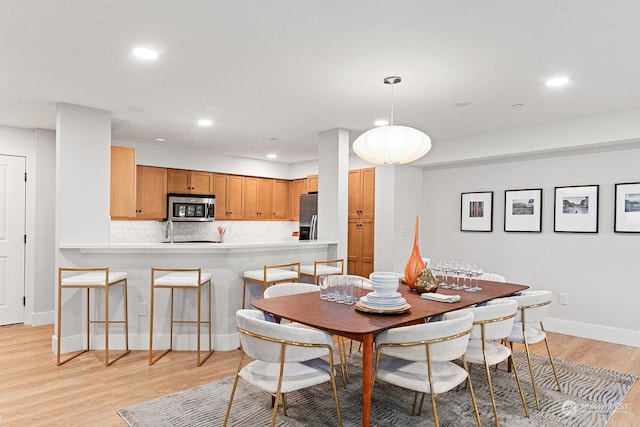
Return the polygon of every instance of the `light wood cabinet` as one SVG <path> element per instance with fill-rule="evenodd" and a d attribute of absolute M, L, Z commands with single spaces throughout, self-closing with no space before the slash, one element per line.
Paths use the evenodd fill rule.
<path fill-rule="evenodd" d="M 348 215 L 349 219 L 373 219 L 375 206 L 375 168 L 366 168 L 349 171 L 348 182 Z"/>
<path fill-rule="evenodd" d="M 243 176 L 221 174 L 213 173 L 213 193 L 216 197 L 215 218 L 221 220 L 233 220 L 242 219 L 243 185 Z"/>
<path fill-rule="evenodd" d="M 294 221 L 299 221 L 300 199 L 300 195 L 307 194 L 307 178 L 302 178 L 291 181 L 290 186 L 290 194 L 289 198 L 290 206 L 290 219 Z"/>
<path fill-rule="evenodd" d="M 348 268 L 348 274 L 360 275 L 366 277 L 373 271 L 374 263 L 374 216 L 375 202 L 375 168 L 366 168 L 350 171 L 348 179 Z"/>
<path fill-rule="evenodd" d="M 291 182 L 286 180 L 274 179 L 273 182 L 272 209 L 272 219 L 277 220 L 290 220 L 290 188 Z"/>
<path fill-rule="evenodd" d="M 273 183 L 271 179 L 252 177 L 244 177 L 243 184 L 243 202 L 242 207 L 243 215 L 243 219 L 254 220 L 264 220 L 271 219 L 272 213 Z"/>
<path fill-rule="evenodd" d="M 166 213 L 167 195 L 167 169 L 163 168 L 146 166 L 137 166 L 137 174 L 136 219 L 163 219 L 167 217 Z"/>
<path fill-rule="evenodd" d="M 209 172 L 185 170 L 179 169 L 167 169 L 167 189 L 169 193 L 198 194 L 213 194 L 213 173 Z"/>
<path fill-rule="evenodd" d="M 348 274 L 357 275 L 365 277 L 369 277 L 374 268 L 374 224 L 373 220 L 354 220 L 348 220 L 348 239 L 347 268 Z"/>
<path fill-rule="evenodd" d="M 318 175 L 316 174 L 314 175 L 309 175 L 307 178 L 307 192 L 309 193 L 318 192 Z"/>
<path fill-rule="evenodd" d="M 136 173 L 135 152 L 135 148 L 116 146 L 111 146 L 111 164 L 110 187 L 110 215 L 112 219 L 130 219 L 135 217 L 136 199 Z"/>

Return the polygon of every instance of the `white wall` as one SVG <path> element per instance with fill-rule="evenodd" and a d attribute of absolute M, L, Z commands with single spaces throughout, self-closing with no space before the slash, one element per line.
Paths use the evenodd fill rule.
<path fill-rule="evenodd" d="M 640 251 L 640 234 L 628 235 L 613 233 L 614 183 L 640 181 L 640 149 L 629 143 L 629 149 L 617 149 L 613 151 L 568 154 L 547 158 L 505 161 L 489 164 L 442 167 L 423 171 L 423 231 L 421 237 L 422 256 L 453 258 L 480 261 L 486 270 L 505 275 L 509 281 L 526 284 L 535 289 L 548 289 L 554 291 L 554 301 L 547 326 L 550 330 L 598 339 L 640 346 L 640 317 L 637 300 L 640 281 L 634 273 Z M 553 221 L 554 187 L 559 186 L 600 184 L 599 217 L 599 234 L 555 233 Z M 543 210 L 542 233 L 508 233 L 503 231 L 504 217 L 504 190 L 543 188 Z M 460 232 L 460 192 L 494 191 L 493 232 Z M 557 305 L 557 292 L 567 292 L 569 305 Z"/>

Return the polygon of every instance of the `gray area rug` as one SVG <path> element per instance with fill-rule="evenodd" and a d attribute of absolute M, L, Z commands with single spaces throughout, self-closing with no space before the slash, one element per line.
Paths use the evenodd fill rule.
<path fill-rule="evenodd" d="M 636 380 L 635 376 L 560 360 L 555 361 L 563 392 L 556 391 L 552 372 L 547 358 L 534 355 L 536 382 L 542 410 L 536 410 L 525 355 L 517 352 L 515 357 L 530 413 L 530 418 L 525 418 L 513 375 L 502 368 L 497 371 L 491 370 L 501 426 L 577 426 L 592 427 L 605 426 Z M 222 426 L 233 381 L 231 377 L 118 411 L 121 417 L 132 427 L 193 426 Z M 377 381 L 373 390 L 371 426 L 390 426 L 434 425 L 430 402 L 427 395 L 422 415 L 410 417 L 413 393 Z M 325 384 L 288 395 L 288 416 L 284 417 L 280 408 L 276 425 L 286 427 L 313 426 L 336 426 L 337 420 L 330 385 Z M 239 380 L 228 426 L 247 426 L 270 425 L 271 397 Z M 344 426 L 361 426 L 361 359 L 359 354 L 351 354 L 349 358 L 350 382 L 345 390 L 338 378 L 339 398 Z M 436 396 L 440 426 L 476 426 L 475 419 L 467 388 Z M 483 367 L 474 365 L 472 369 L 472 381 L 483 425 L 494 425 L 493 414 Z"/>

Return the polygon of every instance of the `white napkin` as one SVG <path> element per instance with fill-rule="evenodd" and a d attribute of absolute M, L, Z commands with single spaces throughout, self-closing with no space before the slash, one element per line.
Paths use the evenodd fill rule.
<path fill-rule="evenodd" d="M 448 295 L 428 292 L 426 293 L 422 293 L 421 296 L 422 299 L 426 299 L 440 302 L 444 302 L 451 303 L 459 301 L 462 297 L 459 295 Z"/>

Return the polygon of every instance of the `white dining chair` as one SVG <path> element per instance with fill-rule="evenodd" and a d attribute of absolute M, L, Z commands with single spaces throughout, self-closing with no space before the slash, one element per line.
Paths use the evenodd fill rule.
<path fill-rule="evenodd" d="M 274 396 L 271 426 L 275 425 L 281 395 L 282 397 L 283 414 L 287 415 L 286 393 L 330 382 L 335 402 L 338 425 L 342 426 L 333 362 L 333 343 L 331 334 L 319 330 L 293 327 L 272 322 L 265 320 L 263 311 L 243 309 L 236 311 L 237 329 L 240 334 L 240 341 L 243 353 L 235 377 L 223 425 L 227 425 L 239 378 L 244 381 Z M 243 366 L 245 356 L 254 360 Z"/>
<path fill-rule="evenodd" d="M 508 338 L 511 344 L 515 343 L 524 345 L 537 409 L 540 410 L 540 404 L 534 377 L 530 353 L 529 345 L 538 343 L 544 341 L 550 363 L 555 379 L 558 391 L 562 391 L 552 355 L 550 350 L 545 330 L 544 331 L 543 320 L 547 316 L 548 310 L 552 301 L 552 292 L 547 290 L 530 290 L 521 292 L 520 295 L 509 297 L 517 301 L 518 305 L 518 312 L 511 332 Z"/>
<path fill-rule="evenodd" d="M 514 300 L 505 298 L 489 301 L 486 305 L 467 309 L 473 313 L 474 318 L 472 331 L 466 352 L 467 363 L 484 365 L 485 372 L 494 415 L 495 425 L 499 427 L 499 421 L 490 371 L 490 366 L 496 365 L 507 360 L 513 361 L 512 351 L 506 340 L 511 332 L 519 304 Z M 529 414 L 524 395 L 515 365 L 513 370 L 525 415 L 529 418 Z M 495 341 L 504 341 L 501 344 Z"/>
<path fill-rule="evenodd" d="M 470 394 L 478 426 L 481 425 L 478 410 L 465 355 L 473 323 L 473 314 L 467 310 L 460 310 L 446 313 L 441 321 L 394 328 L 382 332 L 375 338 L 376 352 L 374 381 L 383 381 L 415 392 L 411 414 L 415 414 L 418 393 L 423 394 L 418 415 L 420 414 L 425 394 L 430 393 L 435 426 L 439 426 L 436 402 L 436 395 L 453 389 L 466 381 Z M 452 361 L 461 359 L 462 367 Z"/>
<path fill-rule="evenodd" d="M 306 283 L 299 283 L 281 283 L 273 285 L 267 288 L 264 293 L 264 299 L 305 293 L 318 292 L 321 290 L 318 285 Z M 348 382 L 348 374 L 346 350 L 346 345 L 343 337 L 337 336 L 340 365 L 342 382 L 345 389 Z M 283 318 L 280 322 L 282 324 L 289 324 L 296 327 L 311 327 L 295 322 L 291 322 Z"/>
<path fill-rule="evenodd" d="M 506 280 L 505 276 L 496 273 L 486 272 L 479 276 L 480 280 L 492 281 L 505 283 L 507 281 Z"/>

